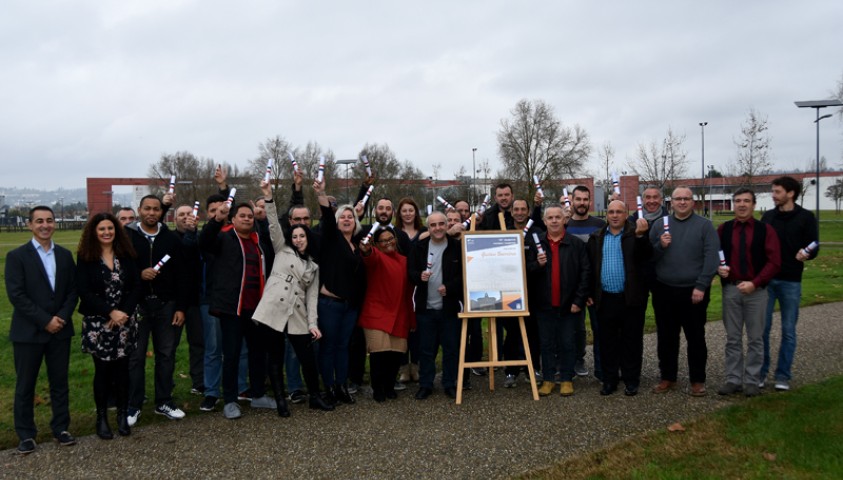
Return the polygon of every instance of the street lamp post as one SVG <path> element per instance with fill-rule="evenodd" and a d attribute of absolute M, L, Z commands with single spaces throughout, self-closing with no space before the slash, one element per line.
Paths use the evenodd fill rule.
<path fill-rule="evenodd" d="M 814 108 L 816 112 L 816 119 L 814 122 L 816 125 L 816 209 L 815 213 L 818 226 L 820 218 L 820 155 L 819 124 L 821 120 L 831 117 L 831 114 L 820 116 L 820 108 L 843 106 L 843 101 L 834 99 L 829 100 L 807 101 L 798 101 L 794 104 L 800 108 Z"/>
<path fill-rule="evenodd" d="M 701 157 L 702 167 L 701 172 L 702 172 L 701 205 L 702 209 L 705 210 L 705 201 L 704 197 L 705 189 L 705 160 L 704 156 L 705 138 L 704 133 L 705 127 L 709 122 L 700 122 L 699 124 L 701 127 Z M 711 218 L 711 213 L 709 210 L 709 218 Z"/>
<path fill-rule="evenodd" d="M 342 160 L 336 160 L 335 163 L 346 166 L 346 193 L 347 203 L 351 203 L 350 194 L 349 165 L 357 163 L 357 159 L 344 159 Z"/>
<path fill-rule="evenodd" d="M 472 189 L 471 202 L 472 208 L 476 208 L 477 199 L 476 190 L 476 179 L 477 181 L 475 156 L 477 149 L 476 147 L 472 147 L 472 166 L 473 176 Z"/>
<path fill-rule="evenodd" d="M 709 219 L 713 218 L 713 195 L 712 191 L 713 187 L 713 181 L 709 182 Z M 713 165 L 708 165 L 709 173 L 709 180 L 713 180 Z"/>

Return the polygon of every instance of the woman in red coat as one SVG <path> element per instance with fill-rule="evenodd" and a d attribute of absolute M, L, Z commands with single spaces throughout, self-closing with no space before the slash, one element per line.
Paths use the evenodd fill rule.
<path fill-rule="evenodd" d="M 359 320 L 359 325 L 363 328 L 370 357 L 370 372 L 374 400 L 380 402 L 397 397 L 394 387 L 395 379 L 407 348 L 407 340 L 410 330 L 415 330 L 415 318 L 411 305 L 412 290 L 407 273 L 406 257 L 399 253 L 395 234 L 389 227 L 377 231 L 368 241 L 362 240 L 359 248 L 366 266 L 368 282 L 365 298 Z"/>

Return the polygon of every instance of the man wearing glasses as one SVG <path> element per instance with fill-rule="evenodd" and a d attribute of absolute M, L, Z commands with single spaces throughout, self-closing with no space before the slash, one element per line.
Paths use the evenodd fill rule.
<path fill-rule="evenodd" d="M 680 330 L 684 332 L 687 343 L 687 352 L 690 382 L 689 394 L 698 397 L 707 395 L 705 390 L 707 351 L 705 336 L 706 311 L 710 298 L 710 287 L 718 266 L 719 239 L 715 230 L 709 220 L 694 213 L 694 203 L 691 189 L 685 186 L 678 186 L 672 193 L 673 214 L 654 224 L 650 232 L 650 241 L 653 247 L 656 275 L 653 298 L 657 329 L 657 346 L 660 374 L 660 381 L 653 389 L 653 393 L 665 393 L 675 388 L 677 379 Z"/>

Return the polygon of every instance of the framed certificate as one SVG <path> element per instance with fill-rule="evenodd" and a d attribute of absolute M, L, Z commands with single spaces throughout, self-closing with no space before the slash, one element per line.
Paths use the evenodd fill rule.
<path fill-rule="evenodd" d="M 490 317 L 529 316 L 526 292 L 526 274 L 523 237 L 523 232 L 489 231 L 464 232 L 462 238 L 465 306 L 462 316 Z"/>

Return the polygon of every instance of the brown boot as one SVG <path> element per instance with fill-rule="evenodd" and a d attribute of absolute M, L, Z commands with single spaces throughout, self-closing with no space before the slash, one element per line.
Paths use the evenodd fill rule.
<path fill-rule="evenodd" d="M 410 364 L 404 364 L 399 369 L 399 376 L 398 381 L 402 383 L 409 382 L 411 380 L 410 369 Z"/>

